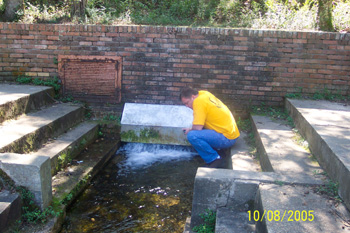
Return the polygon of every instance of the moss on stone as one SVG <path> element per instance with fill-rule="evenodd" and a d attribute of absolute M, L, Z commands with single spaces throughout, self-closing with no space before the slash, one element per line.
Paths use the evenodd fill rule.
<path fill-rule="evenodd" d="M 122 141 L 130 142 L 149 143 L 169 144 L 173 144 L 178 145 L 178 144 L 185 145 L 189 145 L 189 143 L 185 140 L 181 143 L 179 143 L 179 139 L 166 135 L 162 135 L 158 130 L 151 128 L 147 128 L 139 131 L 130 130 L 121 132 L 121 137 Z"/>
<path fill-rule="evenodd" d="M 4 188 L 2 187 L 8 188 L 12 188 L 16 187 L 15 183 L 1 168 L 0 171 L 0 188 Z"/>
<path fill-rule="evenodd" d="M 148 129 L 143 129 L 139 132 L 139 136 L 135 131 L 132 130 L 121 132 L 121 136 L 122 140 L 133 142 L 146 142 L 157 141 L 161 139 L 161 136 L 158 130 L 152 129 L 146 128 Z"/>

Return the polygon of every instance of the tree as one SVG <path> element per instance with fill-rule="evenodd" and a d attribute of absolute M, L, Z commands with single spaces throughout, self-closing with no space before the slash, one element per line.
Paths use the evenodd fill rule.
<path fill-rule="evenodd" d="M 332 0 L 318 0 L 318 4 L 319 2 L 317 17 L 318 17 L 319 29 L 323 31 L 334 31 L 332 15 Z"/>
<path fill-rule="evenodd" d="M 25 0 L 6 0 L 4 1 L 5 9 L 4 18 L 2 18 L 6 21 L 13 21 L 15 19 L 17 10 L 24 4 L 23 1 Z"/>

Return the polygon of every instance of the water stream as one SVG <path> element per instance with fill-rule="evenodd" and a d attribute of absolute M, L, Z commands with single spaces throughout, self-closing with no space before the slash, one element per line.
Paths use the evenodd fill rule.
<path fill-rule="evenodd" d="M 197 168 L 204 163 L 198 155 L 189 147 L 130 143 L 124 145 L 110 162 L 92 182 L 91 184 L 77 200 L 68 212 L 62 232 L 183 232 L 185 221 L 191 214 L 191 207 L 194 179 Z"/>

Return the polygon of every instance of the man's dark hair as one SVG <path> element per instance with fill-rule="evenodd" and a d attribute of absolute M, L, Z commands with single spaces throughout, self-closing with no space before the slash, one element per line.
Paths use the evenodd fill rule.
<path fill-rule="evenodd" d="M 199 92 L 189 87 L 186 87 L 182 89 L 180 95 L 180 101 L 183 98 L 191 98 L 193 94 L 194 95 L 197 95 L 198 93 Z"/>

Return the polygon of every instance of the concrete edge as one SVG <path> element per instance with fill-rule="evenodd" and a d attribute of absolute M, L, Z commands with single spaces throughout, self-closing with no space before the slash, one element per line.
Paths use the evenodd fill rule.
<path fill-rule="evenodd" d="M 271 172 L 259 172 L 245 171 L 235 170 L 219 169 L 205 168 L 199 167 L 195 179 L 210 179 L 235 180 L 252 181 L 256 181 L 262 183 L 285 184 L 294 185 L 292 184 L 299 185 L 322 185 L 323 183 L 322 181 L 317 179 L 313 179 L 306 175 L 296 174 L 284 175 Z"/>
<path fill-rule="evenodd" d="M 16 117 L 34 110 L 36 110 L 53 103 L 54 101 L 54 89 L 51 87 L 45 87 L 47 88 L 42 88 L 36 92 L 27 95 L 19 98 L 15 100 L 10 101 L 0 105 L 0 123 L 4 122 L 5 121 Z"/>
<path fill-rule="evenodd" d="M 61 135 L 57 140 L 69 140 L 64 137 L 76 133 L 73 131 L 80 127 L 86 127 L 86 129 L 81 133 L 79 137 L 69 143 L 66 147 L 61 149 L 57 154 L 50 155 L 51 165 L 51 171 L 52 177 L 63 167 L 77 156 L 85 147 L 89 145 L 97 138 L 98 128 L 98 123 L 93 123 L 87 124 L 81 123 L 85 125 L 80 124 L 65 135 Z M 41 149 L 35 153 L 39 154 L 41 153 Z M 60 159 L 60 155 L 65 155 L 65 157 Z"/>
<path fill-rule="evenodd" d="M 1 151 L 5 152 L 22 153 L 27 153 L 34 150 L 38 149 L 47 141 L 49 137 L 56 137 L 64 133 L 67 129 L 76 125 L 81 122 L 84 116 L 84 109 L 80 106 L 76 106 L 76 108 L 64 115 L 52 121 L 48 124 L 39 128 L 29 133 L 7 145 L 1 148 Z M 28 141 L 32 142 L 34 144 L 29 144 Z M 73 120 L 67 120 L 69 119 L 75 119 Z"/>
<path fill-rule="evenodd" d="M 259 134 L 258 129 L 254 120 L 254 116 L 250 115 L 250 119 L 252 123 L 252 127 L 253 129 L 255 142 L 257 149 L 258 154 L 259 156 L 259 160 L 261 168 L 264 172 L 274 172 L 274 170 L 267 154 L 267 153 L 263 144 L 263 142 Z"/>
<path fill-rule="evenodd" d="M 91 169 L 90 169 L 88 173 L 84 175 L 84 177 L 89 179 L 87 179 L 83 181 L 81 180 L 77 183 L 76 184 L 74 188 L 70 190 L 66 190 L 66 193 L 71 194 L 72 194 L 72 198 L 63 205 L 63 213 L 61 216 L 57 217 L 54 218 L 49 221 L 44 228 L 45 230 L 42 232 L 46 232 L 57 233 L 61 231 L 62 227 L 66 214 L 67 209 L 71 206 L 75 199 L 84 191 L 91 181 L 106 164 L 116 152 L 120 146 L 120 142 L 119 141 L 116 145 L 111 148 L 99 162 L 95 164 L 95 166 Z M 57 196 L 58 200 L 62 199 L 62 195 L 61 197 Z M 55 194 L 54 197 L 56 197 Z"/>
<path fill-rule="evenodd" d="M 34 201 L 39 205 L 41 209 L 45 209 L 51 203 L 52 197 L 51 174 L 51 170 L 50 161 L 49 157 L 40 155 L 23 154 L 7 153 L 0 153 L 0 168 L 15 182 L 16 186 L 23 186 L 29 189 L 34 195 Z"/>
<path fill-rule="evenodd" d="M 285 103 L 286 109 L 294 121 L 296 126 L 303 137 L 305 137 L 309 144 L 310 149 L 313 155 L 315 155 L 322 168 L 324 168 L 327 173 L 331 179 L 339 184 L 339 195 L 343 200 L 348 209 L 350 209 L 350 185 L 349 180 L 350 176 L 350 172 L 340 160 L 337 156 L 328 145 L 317 132 L 313 126 L 308 122 L 291 102 L 286 98 Z"/>
<path fill-rule="evenodd" d="M 63 223 L 64 223 L 67 211 L 77 197 L 84 191 L 91 181 L 103 168 L 116 152 L 120 146 L 120 140 L 106 152 L 102 159 L 101 159 L 91 168 L 87 169 L 87 171 L 83 178 L 76 183 L 74 187 L 68 190 L 65 190 L 65 194 L 72 194 L 69 200 L 60 205 L 62 206 L 60 208 L 62 211 L 59 216 L 49 218 L 47 222 L 43 225 L 38 225 L 34 230 L 29 226 L 23 230 L 26 232 L 31 233 L 43 232 L 57 233 L 61 232 Z M 60 201 L 66 196 L 64 195 L 59 195 L 53 194 L 53 197 Z"/>

